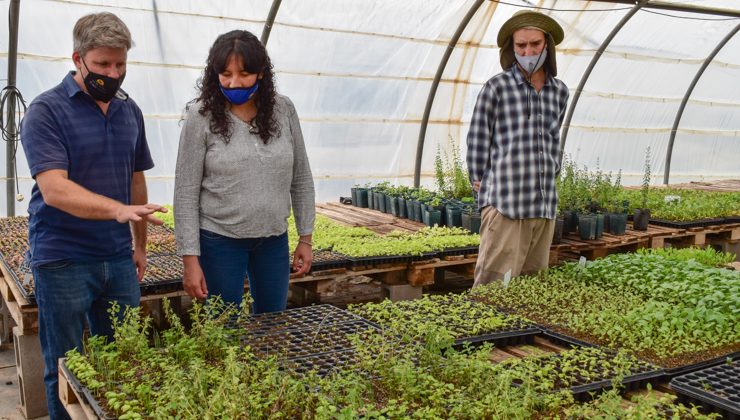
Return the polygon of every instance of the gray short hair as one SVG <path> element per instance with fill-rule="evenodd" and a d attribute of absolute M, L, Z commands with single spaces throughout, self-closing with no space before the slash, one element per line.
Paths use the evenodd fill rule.
<path fill-rule="evenodd" d="M 83 56 L 90 50 L 98 47 L 121 48 L 130 49 L 133 43 L 130 32 L 124 22 L 114 14 L 107 12 L 86 15 L 80 18 L 75 25 L 73 31 L 73 50 Z"/>

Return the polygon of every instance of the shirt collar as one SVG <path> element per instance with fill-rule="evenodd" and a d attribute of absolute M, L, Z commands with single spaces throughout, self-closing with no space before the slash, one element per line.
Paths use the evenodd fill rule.
<path fill-rule="evenodd" d="M 510 69 L 509 71 L 512 72 L 517 84 L 520 85 L 526 83 L 526 79 L 524 77 L 522 73 L 517 66 L 515 62 Z M 554 78 L 552 76 L 548 74 L 545 80 L 545 84 L 543 85 L 549 85 L 553 82 L 550 80 Z"/>
<path fill-rule="evenodd" d="M 63 80 L 63 85 L 67 93 L 70 98 L 74 96 L 80 92 L 84 92 L 77 83 L 74 78 L 76 71 L 70 71 Z"/>

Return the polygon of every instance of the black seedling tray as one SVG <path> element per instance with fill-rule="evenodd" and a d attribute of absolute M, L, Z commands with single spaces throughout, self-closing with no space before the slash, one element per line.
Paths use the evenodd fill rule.
<path fill-rule="evenodd" d="M 99 404 L 96 398 L 92 394 L 90 390 L 79 382 L 72 372 L 66 367 L 66 363 L 61 363 L 60 369 L 64 370 L 66 378 L 68 379 L 70 384 L 78 394 L 83 397 L 85 403 L 91 407 L 98 419 L 113 420 L 117 419 L 117 417 L 106 412 Z"/>
<path fill-rule="evenodd" d="M 440 257 L 467 255 L 476 254 L 480 251 L 478 246 L 467 246 L 469 247 L 447 248 L 438 252 L 436 256 Z"/>
<path fill-rule="evenodd" d="M 334 352 L 314 355 L 294 359 L 286 361 L 283 364 L 286 368 L 299 374 L 305 374 L 314 370 L 320 377 L 328 376 L 329 374 L 344 370 L 350 367 L 357 366 L 358 359 L 356 353 L 352 350 Z"/>
<path fill-rule="evenodd" d="M 725 419 L 740 420 L 740 363 L 725 363 L 671 379 L 670 386 L 679 396 L 679 401 L 695 404 L 706 410 L 720 413 Z"/>
<path fill-rule="evenodd" d="M 716 225 L 720 225 L 725 223 L 726 218 L 719 218 L 701 219 L 689 221 L 673 221 L 662 219 L 655 219 L 651 218 L 649 223 L 654 225 L 668 227 L 673 228 L 684 229 L 698 227 L 704 227 Z"/>
<path fill-rule="evenodd" d="M 725 218 L 725 223 L 729 224 L 734 223 L 740 223 L 740 215 L 732 215 L 734 216 L 729 216 Z"/>
<path fill-rule="evenodd" d="M 346 268 L 349 264 L 348 259 L 343 255 L 331 251 L 322 250 L 318 251 L 314 251 L 312 264 L 310 271 L 311 273 L 326 270 L 341 268 Z"/>
<path fill-rule="evenodd" d="M 393 256 L 356 257 L 344 256 L 350 263 L 350 267 L 356 267 L 371 266 L 383 264 L 393 264 L 404 263 L 427 260 L 434 258 L 437 254 L 436 252 L 432 252 L 419 255 Z"/>
<path fill-rule="evenodd" d="M 1 251 L 0 253 L 0 262 L 4 266 L 5 270 L 16 284 L 23 298 L 31 303 L 35 303 L 35 297 L 32 271 L 25 259 L 18 268 L 12 268 L 5 258 Z"/>
<path fill-rule="evenodd" d="M 597 345 L 563 334 L 547 328 L 542 328 L 543 335 L 549 340 L 557 344 L 562 345 L 568 347 L 598 347 Z"/>
<path fill-rule="evenodd" d="M 621 383 L 627 391 L 639 389 L 648 383 L 653 383 L 659 381 L 664 375 L 663 369 L 652 364 L 635 359 L 637 366 L 632 368 L 631 373 L 622 379 Z M 564 388 L 556 388 L 551 392 L 558 392 L 564 389 L 568 389 L 572 393 L 575 400 L 580 401 L 586 401 L 592 399 L 595 394 L 612 388 L 614 376 Z M 617 353 L 610 350 L 601 350 L 602 354 L 598 356 L 600 360 L 605 361 L 613 360 Z M 553 354 L 540 359 L 543 365 L 552 360 L 557 360 L 563 357 L 561 354 Z"/>
<path fill-rule="evenodd" d="M 503 327 L 504 329 L 474 336 L 460 337 L 455 340 L 454 346 L 459 348 L 467 344 L 476 344 L 488 342 L 492 343 L 496 346 L 501 346 L 521 344 L 531 343 L 536 335 L 541 334 L 541 330 L 533 325 L 522 322 L 516 322 L 515 326 Z"/>
<path fill-rule="evenodd" d="M 735 352 L 731 353 L 696 363 L 688 365 L 665 369 L 665 373 L 668 378 L 671 378 L 700 370 L 724 363 L 729 359 L 734 360 L 740 359 L 740 350 Z M 737 381 L 740 382 L 740 377 Z"/>
<path fill-rule="evenodd" d="M 244 338 L 249 339 L 262 336 L 280 334 L 286 331 L 303 330 L 314 330 L 325 327 L 351 322 L 361 321 L 370 322 L 350 312 L 327 304 L 290 309 L 279 312 L 267 313 L 249 316 L 238 326 L 244 330 Z"/>
<path fill-rule="evenodd" d="M 378 331 L 377 327 L 364 320 L 358 320 L 332 325 L 324 325 L 317 329 L 288 330 L 275 334 L 247 337 L 242 337 L 242 345 L 250 346 L 255 353 L 266 357 L 276 356 L 280 359 L 290 360 L 327 353 L 351 350 L 355 347 L 349 337 L 354 334 L 362 333 L 369 330 Z"/>
<path fill-rule="evenodd" d="M 161 255 L 148 257 L 148 263 L 144 278 L 140 285 L 141 294 L 146 295 L 166 293 L 182 290 L 183 268 L 181 258 L 175 255 Z"/>
<path fill-rule="evenodd" d="M 664 374 L 662 369 L 655 367 L 655 370 L 651 370 L 624 377 L 621 382 L 625 391 L 632 391 L 640 389 L 644 387 L 649 383 L 654 384 L 658 382 L 663 378 Z M 573 395 L 575 400 L 580 401 L 584 401 L 592 399 L 592 394 L 602 391 L 607 390 L 612 388 L 612 379 L 605 380 L 584 385 L 569 388 Z"/>

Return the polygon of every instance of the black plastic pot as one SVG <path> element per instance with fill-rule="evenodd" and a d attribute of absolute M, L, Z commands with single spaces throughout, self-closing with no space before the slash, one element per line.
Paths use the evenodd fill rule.
<path fill-rule="evenodd" d="M 441 211 L 432 209 L 425 209 L 423 212 L 423 221 L 427 226 L 432 227 L 436 225 L 439 226 L 441 225 Z"/>
<path fill-rule="evenodd" d="M 446 226 L 453 227 L 462 227 L 462 209 L 456 206 L 446 205 Z"/>
<path fill-rule="evenodd" d="M 367 208 L 368 206 L 368 189 L 366 188 L 357 188 L 356 195 L 356 201 L 354 197 L 353 200 L 353 204 L 354 204 L 358 207 L 363 208 Z"/>
<path fill-rule="evenodd" d="M 403 218 L 408 218 L 408 216 L 406 202 L 405 198 L 401 197 L 397 197 L 398 206 L 398 210 L 399 214 L 398 217 Z"/>
<path fill-rule="evenodd" d="M 564 234 L 573 233 L 577 232 L 578 226 L 578 215 L 577 211 L 571 210 L 567 210 L 563 212 L 564 220 L 564 225 L 563 230 Z"/>
<path fill-rule="evenodd" d="M 604 222 L 603 223 L 604 227 L 604 231 L 605 233 L 609 233 L 611 232 L 610 227 L 610 214 L 612 213 L 605 213 L 603 214 L 604 218 Z"/>
<path fill-rule="evenodd" d="M 564 222 L 564 218 L 562 217 L 557 217 L 555 220 L 555 227 L 553 235 L 552 243 L 557 244 L 561 242 L 563 234 Z"/>
<path fill-rule="evenodd" d="M 422 203 L 417 200 L 413 200 L 413 220 L 419 222 L 423 221 L 422 220 L 422 209 L 421 207 Z"/>
<path fill-rule="evenodd" d="M 633 229 L 641 231 L 645 231 L 647 230 L 650 219 L 651 212 L 650 209 L 635 209 L 633 220 Z"/>
<path fill-rule="evenodd" d="M 581 239 L 586 240 L 591 240 L 595 239 L 596 231 L 596 215 L 587 214 L 583 214 L 578 216 L 578 228 L 579 234 Z"/>
<path fill-rule="evenodd" d="M 443 203 L 439 205 L 431 207 L 432 209 L 440 212 L 440 217 L 439 226 L 446 226 L 446 207 Z"/>
<path fill-rule="evenodd" d="M 367 191 L 367 196 L 368 208 L 371 209 L 375 209 L 374 191 L 373 188 L 369 188 Z"/>
<path fill-rule="evenodd" d="M 473 233 L 480 234 L 481 218 L 481 214 L 477 211 L 470 212 L 463 212 L 461 217 L 462 227 L 468 230 Z"/>
<path fill-rule="evenodd" d="M 386 211 L 386 203 L 385 194 L 383 193 L 376 192 L 375 195 L 376 205 L 376 209 L 385 213 Z"/>
<path fill-rule="evenodd" d="M 611 213 L 609 218 L 610 222 L 610 230 L 611 234 L 616 235 L 624 235 L 626 230 L 627 220 L 627 213 Z"/>
<path fill-rule="evenodd" d="M 358 200 L 357 196 L 357 192 L 358 188 L 356 187 L 352 187 L 351 190 L 351 194 L 352 204 L 353 206 L 357 206 Z"/>
<path fill-rule="evenodd" d="M 400 210 L 399 201 L 398 197 L 388 196 L 386 196 L 387 203 L 387 207 L 390 207 L 390 212 L 393 216 L 398 217 L 400 216 Z"/>
<path fill-rule="evenodd" d="M 390 214 L 391 214 L 392 209 L 391 206 L 391 202 L 393 197 L 387 194 L 385 196 L 385 213 Z"/>
<path fill-rule="evenodd" d="M 596 221 L 596 226 L 595 239 L 598 239 L 602 237 L 604 230 L 604 215 L 602 214 L 597 214 L 595 215 Z"/>

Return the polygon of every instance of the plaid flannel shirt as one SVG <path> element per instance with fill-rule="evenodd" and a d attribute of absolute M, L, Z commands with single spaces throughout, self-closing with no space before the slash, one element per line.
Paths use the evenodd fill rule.
<path fill-rule="evenodd" d="M 478 96 L 467 139 L 467 162 L 471 182 L 481 181 L 477 201 L 478 209 L 491 205 L 508 218 L 516 219 L 537 218 L 555 219 L 557 198 L 555 178 L 560 169 L 560 129 L 565 113 L 569 92 L 564 83 L 549 75 L 539 93 L 530 85 L 514 64 L 510 69 L 491 78 L 484 86 Z"/>

